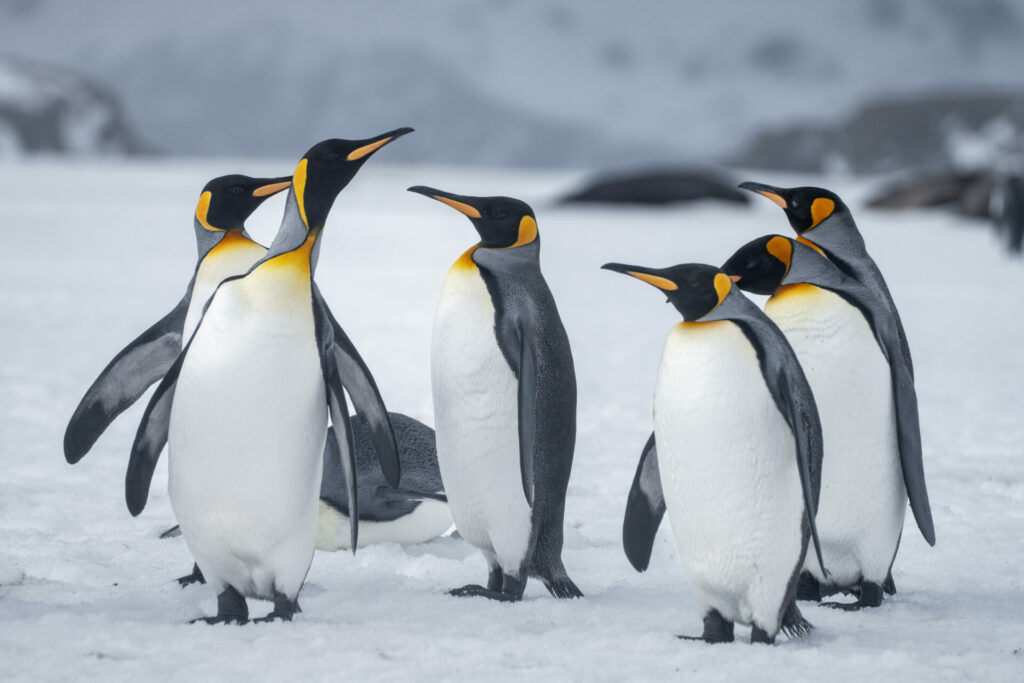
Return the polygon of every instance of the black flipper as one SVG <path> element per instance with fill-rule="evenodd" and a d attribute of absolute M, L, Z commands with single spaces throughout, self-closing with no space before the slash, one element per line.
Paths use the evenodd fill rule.
<path fill-rule="evenodd" d="M 324 357 L 324 368 L 329 410 L 334 429 L 334 436 L 340 432 L 343 436 L 333 439 L 328 433 L 328 439 L 336 444 L 338 458 L 341 464 L 350 511 L 354 510 L 358 511 L 358 498 L 355 455 L 347 404 L 342 383 L 333 354 Z M 357 549 L 358 531 L 358 514 L 349 514 L 350 532 L 350 547 L 354 555 Z"/>
<path fill-rule="evenodd" d="M 161 379 L 174 362 L 181 350 L 183 328 L 190 298 L 186 295 L 172 311 L 140 335 L 114 357 L 89 388 L 71 417 L 64 436 L 64 451 L 67 462 L 74 464 L 84 457 L 112 421 L 135 402 L 150 385 Z"/>
<path fill-rule="evenodd" d="M 321 316 L 325 322 L 320 332 L 321 343 L 326 345 L 322 350 L 324 357 L 332 356 L 342 384 L 350 397 L 356 412 L 370 428 L 370 436 L 386 480 L 392 487 L 397 487 L 400 479 L 400 467 L 397 444 L 384 402 L 372 375 L 353 344 L 332 314 L 315 283 L 313 283 L 314 312 L 318 319 L 318 330 Z"/>
<path fill-rule="evenodd" d="M 519 375 L 518 380 L 518 429 L 522 486 L 528 505 L 533 506 L 534 492 L 534 459 L 537 432 L 536 403 L 537 370 L 535 355 L 527 335 L 520 329 Z"/>
<path fill-rule="evenodd" d="M 128 509 L 133 516 L 140 514 L 145 507 L 153 474 L 161 453 L 168 440 L 169 422 L 177 378 L 189 348 L 188 344 L 168 370 L 152 397 L 143 415 L 132 448 L 126 475 L 125 492 Z"/>
<path fill-rule="evenodd" d="M 644 572 L 648 567 L 656 534 L 666 510 L 658 464 L 655 435 L 652 433 L 643 449 L 634 479 L 628 496 L 623 525 L 623 546 L 625 553 L 631 564 L 638 572 Z"/>

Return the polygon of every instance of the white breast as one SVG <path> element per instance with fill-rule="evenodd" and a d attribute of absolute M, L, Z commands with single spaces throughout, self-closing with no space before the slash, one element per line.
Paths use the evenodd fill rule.
<path fill-rule="evenodd" d="M 518 430 L 518 403 L 517 382 L 497 343 L 494 331 L 494 308 L 485 284 L 476 267 L 459 260 L 446 279 L 435 318 L 432 345 L 432 381 L 439 466 L 455 524 L 464 538 L 497 560 L 508 573 L 515 574 L 527 552 L 531 528 L 530 508 L 526 501 L 521 481 Z"/>
<path fill-rule="evenodd" d="M 387 542 L 403 544 L 415 544 L 422 543 L 446 533 L 452 526 L 453 522 L 448 506 L 442 502 L 428 499 L 423 501 L 410 513 L 390 521 L 375 521 L 363 520 L 359 521 L 358 547 Z M 349 517 L 320 500 L 316 547 L 318 550 L 331 551 L 349 549 L 350 543 Z"/>
<path fill-rule="evenodd" d="M 259 272 L 220 288 L 194 338 L 178 379 L 170 421 L 169 489 L 174 510 L 193 555 L 216 590 L 218 582 L 226 582 L 248 595 L 268 596 L 275 589 L 293 596 L 299 591 L 311 558 L 316 531 L 323 448 L 326 431 L 326 397 L 315 337 L 309 287 L 273 287 L 268 280 L 285 275 Z"/>
<path fill-rule="evenodd" d="M 251 241 L 240 237 L 226 236 L 223 241 L 213 248 L 205 257 L 197 270 L 191 298 L 185 320 L 183 334 L 183 344 L 188 342 L 202 314 L 204 306 L 219 284 L 226 278 L 246 273 L 266 252 L 265 248 Z"/>
<path fill-rule="evenodd" d="M 796 352 L 811 385 L 823 426 L 824 452 L 821 496 L 816 520 L 825 562 L 834 582 L 845 586 L 866 578 L 879 584 L 886 576 L 901 533 L 907 500 L 897 450 L 890 369 L 862 313 L 833 292 L 808 285 L 786 287 L 766 303 L 765 312 L 779 325 Z M 808 560 L 806 567 L 822 580 L 817 564 Z"/>
<path fill-rule="evenodd" d="M 754 621 L 771 634 L 778 626 L 778 615 L 788 582 L 800 559 L 803 506 L 793 436 L 764 384 L 755 351 L 741 330 L 731 322 L 680 324 L 670 334 L 665 345 L 655 398 L 655 428 L 663 488 L 671 524 L 684 568 L 708 607 L 716 608 L 728 619 L 746 624 Z"/>

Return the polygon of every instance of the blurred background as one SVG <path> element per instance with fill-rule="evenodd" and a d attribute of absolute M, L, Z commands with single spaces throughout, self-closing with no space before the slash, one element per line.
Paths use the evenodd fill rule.
<path fill-rule="evenodd" d="M 42 154 L 293 158 L 323 137 L 362 137 L 405 124 L 421 131 L 390 151 L 388 160 L 420 163 L 578 169 L 625 175 L 639 170 L 702 171 L 646 179 L 640 201 L 664 200 L 729 194 L 716 185 L 733 185 L 728 175 L 701 176 L 710 165 L 808 173 L 887 174 L 874 199 L 883 206 L 941 205 L 1006 224 L 1008 211 L 1024 214 L 1024 190 L 1019 182 L 1024 122 L 1024 5 L 1020 0 L 775 0 L 771 3 L 572 0 L 390 0 L 311 0 L 234 2 L 130 0 L 0 0 L 0 158 Z M 612 198 L 632 202 L 636 187 Z"/>

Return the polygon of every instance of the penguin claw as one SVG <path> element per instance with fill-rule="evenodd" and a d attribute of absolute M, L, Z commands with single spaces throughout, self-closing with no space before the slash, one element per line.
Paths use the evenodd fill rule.
<path fill-rule="evenodd" d="M 231 615 L 230 616 L 201 617 L 189 621 L 189 624 L 203 623 L 208 624 L 230 624 L 245 625 L 249 620 L 243 617 Z"/>
<path fill-rule="evenodd" d="M 844 611 L 858 611 L 864 607 L 860 602 L 846 603 L 831 601 L 829 602 L 820 602 L 819 605 Z"/>
<path fill-rule="evenodd" d="M 449 595 L 457 597 L 483 597 L 497 601 L 508 602 L 514 602 L 519 601 L 517 597 L 501 591 L 491 590 L 479 585 L 474 584 L 471 584 L 449 591 Z"/>

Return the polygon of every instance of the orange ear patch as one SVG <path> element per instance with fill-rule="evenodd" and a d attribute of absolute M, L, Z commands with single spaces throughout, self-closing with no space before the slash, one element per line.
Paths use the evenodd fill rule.
<path fill-rule="evenodd" d="M 714 279 L 714 285 L 718 298 L 718 303 L 716 307 L 722 303 L 732 288 L 732 281 L 728 276 L 723 273 L 717 273 Z"/>
<path fill-rule="evenodd" d="M 535 220 L 532 216 L 526 215 L 521 220 L 518 229 L 518 238 L 516 242 L 508 248 L 512 248 L 522 246 L 531 243 L 537 238 L 538 232 L 538 228 Z"/>
<path fill-rule="evenodd" d="M 831 216 L 835 208 L 835 204 L 833 200 L 827 198 L 819 197 L 812 202 L 811 209 L 811 217 L 812 219 L 811 228 L 815 227 L 830 216 Z"/>
<path fill-rule="evenodd" d="M 677 285 L 669 279 L 649 274 L 631 271 L 627 271 L 627 274 L 632 276 L 665 291 L 673 291 L 678 289 Z"/>
<path fill-rule="evenodd" d="M 781 236 L 777 236 L 768 241 L 766 245 L 766 251 L 785 265 L 787 274 L 791 265 L 792 251 L 792 245 L 789 240 Z"/>
<path fill-rule="evenodd" d="M 293 175 L 292 183 L 296 201 L 299 209 L 301 218 L 308 231 L 310 227 L 308 221 L 304 204 L 304 193 L 306 181 L 306 174 L 308 161 L 305 157 L 299 162 Z"/>
<path fill-rule="evenodd" d="M 208 213 L 213 194 L 207 190 L 202 193 L 197 204 L 195 215 L 198 222 L 207 230 L 219 232 L 222 230 L 209 224 L 208 219 Z"/>

